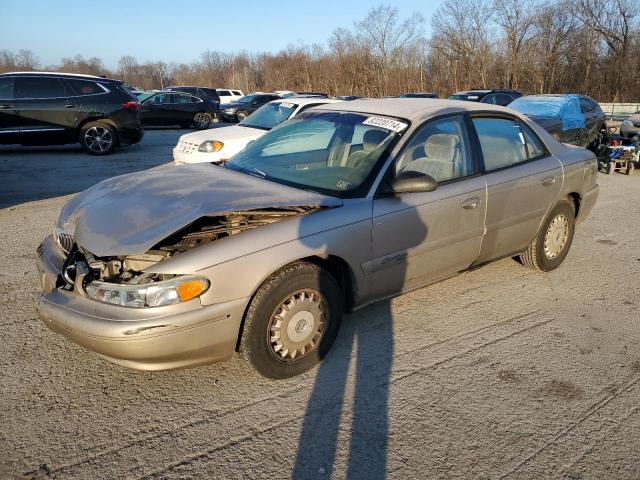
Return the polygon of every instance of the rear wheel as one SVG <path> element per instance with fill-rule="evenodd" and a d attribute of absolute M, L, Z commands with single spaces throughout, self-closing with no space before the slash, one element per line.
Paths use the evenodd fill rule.
<path fill-rule="evenodd" d="M 211 116 L 207 113 L 201 112 L 194 115 L 193 123 L 195 127 L 202 130 L 207 129 L 210 125 L 212 121 Z"/>
<path fill-rule="evenodd" d="M 525 252 L 519 255 L 521 262 L 526 266 L 533 269 L 541 271 L 550 271 L 555 269 L 562 263 L 569 251 L 572 241 L 575 229 L 575 213 L 574 206 L 567 201 L 562 201 L 551 211 L 543 223 L 538 233 Z"/>
<path fill-rule="evenodd" d="M 278 379 L 292 377 L 308 370 L 318 363 L 327 353 L 335 340 L 343 313 L 343 305 L 341 292 L 335 280 L 328 272 L 313 264 L 304 262 L 298 262 L 285 267 L 271 277 L 258 289 L 247 310 L 241 342 L 241 352 L 250 365 L 265 377 Z"/>
<path fill-rule="evenodd" d="M 90 122 L 81 127 L 79 139 L 81 146 L 89 153 L 93 155 L 106 155 L 112 152 L 117 147 L 117 137 L 116 130 L 110 125 L 104 122 L 96 121 L 98 122 Z"/>

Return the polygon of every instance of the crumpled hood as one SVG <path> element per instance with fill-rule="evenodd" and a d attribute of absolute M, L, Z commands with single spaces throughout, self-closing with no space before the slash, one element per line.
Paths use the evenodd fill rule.
<path fill-rule="evenodd" d="M 72 229 L 75 223 L 75 239 L 77 243 L 97 256 L 120 256 L 144 253 L 160 241 L 201 217 L 226 212 L 275 207 L 294 206 L 316 206 L 337 207 L 343 205 L 340 199 L 286 186 L 210 164 L 197 164 L 177 167 L 161 167 L 112 178 L 97 184 L 74 197 L 63 207 L 58 224 Z"/>
<path fill-rule="evenodd" d="M 189 142 L 199 144 L 207 140 L 212 141 L 216 140 L 225 143 L 237 140 L 244 140 L 249 141 L 258 138 L 267 132 L 261 129 L 246 127 L 239 125 L 232 125 L 234 126 L 229 126 L 203 130 L 184 135 L 179 139 Z"/>

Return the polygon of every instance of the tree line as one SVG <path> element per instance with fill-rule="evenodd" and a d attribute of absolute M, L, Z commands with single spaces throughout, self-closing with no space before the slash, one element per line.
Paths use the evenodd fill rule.
<path fill-rule="evenodd" d="M 132 56 L 121 56 L 116 68 L 109 70 L 97 56 L 87 59 L 80 55 L 62 59 L 59 65 L 43 67 L 33 52 L 26 50 L 15 52 L 0 49 L 0 72 L 41 69 L 108 76 L 144 89 L 158 89 L 173 84 L 239 88 L 246 92 L 279 90 L 320 91 L 333 95 L 355 95 L 378 97 L 411 91 L 435 92 L 442 98 L 456 91 L 474 88 L 514 88 L 527 94 L 544 93 L 584 93 L 602 102 L 640 102 L 640 55 L 639 0 L 445 0 L 430 20 L 430 36 L 425 35 L 426 20 L 417 12 L 402 18 L 398 8 L 386 5 L 375 6 L 349 29 L 339 28 L 332 33 L 324 45 L 291 45 L 278 53 L 227 53 L 207 49 L 192 63 L 140 62 Z"/>

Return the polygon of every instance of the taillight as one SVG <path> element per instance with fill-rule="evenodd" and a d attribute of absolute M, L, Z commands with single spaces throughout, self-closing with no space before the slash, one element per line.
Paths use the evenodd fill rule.
<path fill-rule="evenodd" d="M 140 109 L 140 105 L 138 102 L 132 101 L 127 101 L 122 104 L 122 107 L 126 109 L 134 110 L 138 110 Z"/>

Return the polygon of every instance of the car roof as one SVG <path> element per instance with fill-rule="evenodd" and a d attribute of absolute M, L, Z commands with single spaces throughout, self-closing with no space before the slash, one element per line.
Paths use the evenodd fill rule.
<path fill-rule="evenodd" d="M 520 117 L 518 113 L 510 109 L 496 105 L 445 99 L 405 98 L 385 98 L 381 99 L 361 99 L 356 102 L 340 102 L 334 105 L 324 105 L 315 108 L 322 110 L 342 111 L 387 116 L 406 119 L 412 122 L 420 122 L 428 118 L 438 115 L 450 113 L 460 113 L 478 111 L 490 111 L 503 112 Z"/>
<path fill-rule="evenodd" d="M 91 79 L 103 81 L 115 81 L 106 77 L 85 74 L 81 74 L 61 72 L 32 71 L 17 71 L 15 72 L 7 72 L 0 74 L 4 76 L 14 75 L 31 76 L 58 76 L 74 78 L 75 77 L 83 79 Z"/>
<path fill-rule="evenodd" d="M 330 103 L 339 103 L 343 100 L 335 99 L 331 99 L 324 97 L 294 97 L 296 96 L 282 99 L 277 99 L 268 103 L 294 103 L 300 106 L 317 103 L 327 104 Z"/>

